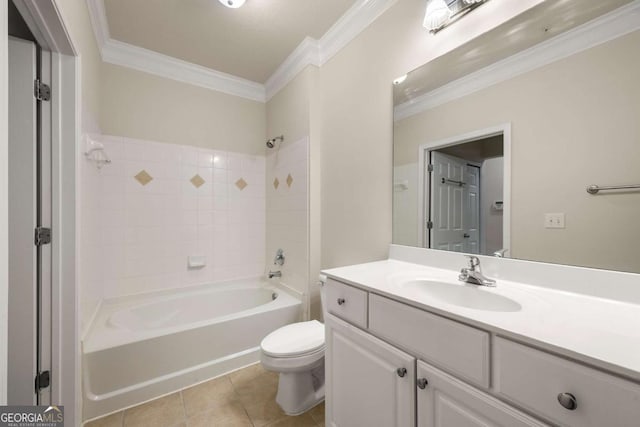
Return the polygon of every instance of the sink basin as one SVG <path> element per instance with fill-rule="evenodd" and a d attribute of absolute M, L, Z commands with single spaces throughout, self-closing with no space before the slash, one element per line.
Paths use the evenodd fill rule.
<path fill-rule="evenodd" d="M 416 296 L 422 296 L 443 302 L 449 304 L 478 310 L 508 312 L 520 311 L 522 307 L 519 303 L 507 297 L 491 292 L 484 288 L 475 285 L 455 284 L 426 280 L 411 280 L 399 284 L 402 288 L 414 291 Z"/>

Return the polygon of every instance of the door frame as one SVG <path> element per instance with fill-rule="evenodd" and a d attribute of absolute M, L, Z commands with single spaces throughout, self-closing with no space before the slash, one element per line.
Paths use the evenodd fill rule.
<path fill-rule="evenodd" d="M 51 247 L 52 255 L 52 367 L 64 381 L 56 381 L 51 391 L 53 401 L 67 407 L 65 421 L 74 426 L 80 418 L 79 405 L 79 346 L 77 326 L 76 239 L 76 223 L 77 207 L 76 203 L 77 149 L 80 138 L 80 64 L 78 55 L 55 0 L 15 0 L 15 5 L 42 48 L 51 52 L 51 83 L 52 89 L 51 110 L 52 178 L 52 227 L 55 232 Z M 0 7 L 0 130 L 0 187 L 0 326 L 0 347 L 7 347 L 8 257 L 8 163 L 8 44 L 7 7 Z M 0 404 L 6 404 L 7 393 L 7 352 L 0 352 Z"/>
<path fill-rule="evenodd" d="M 511 246 L 511 145 L 511 123 L 510 122 L 442 139 L 427 142 L 419 145 L 418 150 L 418 214 L 417 232 L 418 240 L 422 248 L 427 248 L 428 240 L 428 232 L 424 226 L 426 222 L 429 202 L 429 197 L 425 197 L 425 190 L 428 186 L 428 174 L 426 170 L 429 152 L 451 146 L 499 135 L 503 135 L 503 150 L 504 168 L 503 191 L 503 249 L 510 250 Z"/>

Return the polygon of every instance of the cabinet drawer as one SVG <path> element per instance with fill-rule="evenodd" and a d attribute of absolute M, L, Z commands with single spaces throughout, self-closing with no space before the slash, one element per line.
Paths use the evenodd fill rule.
<path fill-rule="evenodd" d="M 506 398 L 547 418 L 556 423 L 566 426 L 586 427 L 591 426 L 627 426 L 638 425 L 640 418 L 640 385 L 602 372 L 542 351 L 501 338 L 496 337 L 494 349 L 494 383 L 495 391 Z M 575 399 L 576 407 L 572 410 L 563 407 L 558 400 L 561 393 L 565 393 L 565 404 L 570 406 L 571 394 Z"/>
<path fill-rule="evenodd" d="M 353 324 L 362 328 L 367 328 L 367 292 L 345 284 L 336 281 L 332 279 L 328 279 L 326 285 L 326 300 L 327 310 L 331 313 Z"/>
<path fill-rule="evenodd" d="M 401 347 L 440 368 L 485 388 L 489 387 L 489 334 L 486 332 L 374 294 L 370 294 L 369 303 L 369 329 L 375 334 Z"/>
<path fill-rule="evenodd" d="M 431 427 L 474 426 L 481 427 L 492 426 L 515 427 L 549 427 L 545 424 L 534 419 L 506 404 L 421 361 L 417 361 L 417 403 L 418 427 Z"/>

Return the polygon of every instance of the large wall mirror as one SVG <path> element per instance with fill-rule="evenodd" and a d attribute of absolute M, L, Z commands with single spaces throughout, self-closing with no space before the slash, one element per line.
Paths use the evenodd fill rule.
<path fill-rule="evenodd" d="M 396 244 L 640 273 L 640 93 L 640 1 L 617 0 L 548 0 L 464 45 L 412 71 L 394 82 L 394 137 L 393 240 Z M 429 37 L 448 37 L 446 29 Z M 466 25 L 463 19 L 453 25 Z"/>

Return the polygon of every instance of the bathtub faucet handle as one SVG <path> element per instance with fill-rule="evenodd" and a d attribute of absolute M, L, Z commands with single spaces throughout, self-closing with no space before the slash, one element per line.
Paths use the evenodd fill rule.
<path fill-rule="evenodd" d="M 274 265 L 278 265 L 282 266 L 284 264 L 285 260 L 283 249 L 278 249 L 276 253 L 276 255 L 274 259 Z"/>

